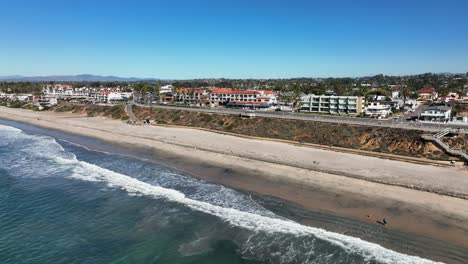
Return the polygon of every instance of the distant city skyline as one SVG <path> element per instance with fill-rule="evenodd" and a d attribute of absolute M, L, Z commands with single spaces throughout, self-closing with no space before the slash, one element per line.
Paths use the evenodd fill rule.
<path fill-rule="evenodd" d="M 141 1 L 95 1 L 85 0 L 77 2 L 53 0 L 36 1 L 21 0 L 17 1 L 0 1 L 0 33 L 3 37 L 0 43 L 0 76 L 22 75 L 33 76 L 90 74 L 106 76 L 171 79 L 224 78 L 284 78 L 307 77 L 360 77 L 380 74 L 400 76 L 434 72 L 468 73 L 468 18 L 465 13 L 468 9 L 468 2 L 459 0 L 435 1 L 372 1 L 368 0 L 348 1 L 333 0 L 322 3 L 295 0 L 287 1 L 265 0 L 249 1 Z"/>

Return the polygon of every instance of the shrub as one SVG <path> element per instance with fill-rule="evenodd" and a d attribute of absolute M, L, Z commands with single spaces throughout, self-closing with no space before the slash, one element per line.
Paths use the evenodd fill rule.
<path fill-rule="evenodd" d="M 80 107 L 75 105 L 69 104 L 63 104 L 65 105 L 61 105 L 56 108 L 55 109 L 56 112 L 68 112 L 73 111 L 79 108 Z"/>
<path fill-rule="evenodd" d="M 10 103 L 9 106 L 11 108 L 20 108 L 24 105 L 26 104 L 21 102 L 15 101 L 14 101 Z"/>
<path fill-rule="evenodd" d="M 201 118 L 201 121 L 204 122 L 208 123 L 212 121 L 213 120 L 213 116 L 208 114 L 203 114 Z"/>

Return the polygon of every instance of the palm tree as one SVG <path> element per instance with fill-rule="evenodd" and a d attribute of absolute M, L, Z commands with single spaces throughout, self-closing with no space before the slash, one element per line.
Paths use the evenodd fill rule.
<path fill-rule="evenodd" d="M 407 99 L 411 96 L 411 90 L 412 90 L 409 85 L 402 85 L 400 91 L 400 96 L 404 97 L 403 98 L 403 114 L 405 111 L 405 107 Z"/>

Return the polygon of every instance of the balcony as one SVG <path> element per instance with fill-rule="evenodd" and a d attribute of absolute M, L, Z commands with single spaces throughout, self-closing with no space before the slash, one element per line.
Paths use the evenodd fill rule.
<path fill-rule="evenodd" d="M 443 117 L 447 116 L 443 113 L 430 113 L 424 112 L 426 113 L 421 113 L 420 116 L 423 117 Z"/>

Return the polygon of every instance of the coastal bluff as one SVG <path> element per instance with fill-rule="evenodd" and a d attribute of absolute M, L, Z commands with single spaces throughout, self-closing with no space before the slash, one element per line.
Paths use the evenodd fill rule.
<path fill-rule="evenodd" d="M 313 144 L 326 147 L 335 147 L 356 150 L 367 151 L 384 154 L 388 154 L 444 161 L 458 159 L 447 154 L 430 142 L 424 141 L 420 136 L 425 133 L 420 130 L 368 126 L 300 120 L 259 117 L 252 119 L 244 119 L 236 115 L 231 115 L 167 109 L 133 106 L 133 112 L 140 120 L 150 120 L 150 124 L 161 125 L 168 125 L 198 128 L 227 133 L 273 139 L 291 141 L 299 143 Z M 127 116 L 122 105 L 112 106 L 82 105 L 64 104 L 50 109 L 51 111 L 80 113 L 90 116 L 107 116 L 115 119 L 128 120 Z M 468 136 L 457 136 L 459 137 L 448 138 L 447 142 L 451 147 L 468 151 Z"/>

